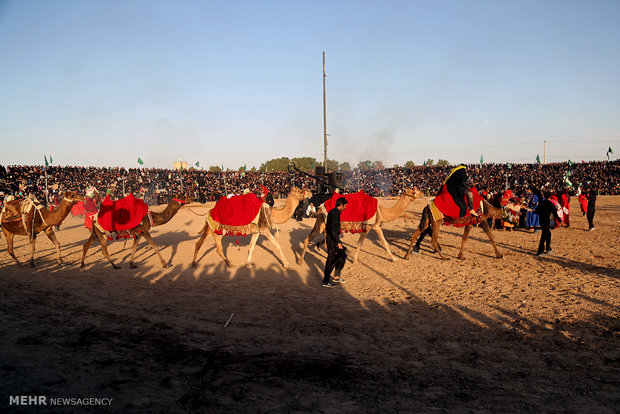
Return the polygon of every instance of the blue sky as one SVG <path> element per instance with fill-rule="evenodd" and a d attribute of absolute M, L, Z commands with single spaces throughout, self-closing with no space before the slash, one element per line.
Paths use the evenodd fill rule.
<path fill-rule="evenodd" d="M 116 166 L 137 167 L 137 157 L 144 159 L 144 167 L 171 167 L 175 160 L 232 168 L 256 166 L 271 158 L 311 156 L 323 160 L 323 104 L 322 51 L 326 52 L 328 158 L 356 165 L 359 160 L 381 160 L 387 167 L 411 160 L 420 165 L 427 158 L 475 164 L 483 153 L 485 162 L 533 162 L 546 146 L 547 162 L 604 159 L 608 146 L 620 155 L 620 2 L 615 0 L 575 1 L 471 1 L 361 1 L 55 0 L 0 0 L 0 164 L 43 164 L 43 154 L 52 155 L 56 165 Z"/>

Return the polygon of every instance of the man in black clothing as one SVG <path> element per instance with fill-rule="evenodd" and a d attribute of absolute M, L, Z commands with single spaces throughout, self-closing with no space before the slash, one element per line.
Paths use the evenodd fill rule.
<path fill-rule="evenodd" d="M 597 196 L 596 191 L 591 185 L 588 194 L 588 203 L 587 212 L 586 216 L 588 221 L 589 227 L 589 231 L 593 231 L 595 228 L 593 220 L 595 213 L 596 200 Z"/>
<path fill-rule="evenodd" d="M 474 210 L 473 201 L 473 195 L 469 187 L 467 171 L 465 166 L 461 164 L 461 165 L 453 169 L 444 183 L 448 192 L 452 197 L 454 201 L 460 209 L 459 217 L 464 217 L 468 209 L 473 216 L 478 216 Z"/>
<path fill-rule="evenodd" d="M 335 267 L 335 282 L 345 282 L 340 278 L 340 274 L 346 262 L 346 251 L 339 238 L 340 232 L 340 218 L 341 212 L 345 210 L 347 202 L 346 198 L 342 197 L 337 199 L 335 207 L 328 213 L 325 230 L 326 234 L 326 246 L 328 255 L 326 260 L 323 283 L 323 287 L 331 287 L 335 286 L 331 280 L 331 274 Z"/>
<path fill-rule="evenodd" d="M 535 256 L 541 256 L 545 255 L 551 251 L 551 237 L 550 222 L 552 214 L 556 220 L 561 221 L 557 213 L 556 207 L 554 205 L 549 199 L 552 194 L 548 191 L 545 192 L 544 199 L 542 193 L 537 188 L 533 188 L 532 191 L 538 198 L 540 200 L 535 210 L 535 214 L 539 214 L 541 230 L 542 230 L 538 250 Z"/>

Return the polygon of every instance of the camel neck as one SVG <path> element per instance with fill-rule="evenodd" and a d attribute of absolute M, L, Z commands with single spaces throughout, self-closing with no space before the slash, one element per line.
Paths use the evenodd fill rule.
<path fill-rule="evenodd" d="M 168 204 L 165 209 L 161 212 L 151 212 L 151 216 L 153 220 L 153 225 L 161 225 L 166 223 L 173 218 L 175 214 L 179 211 L 183 204 L 175 200 L 171 200 Z"/>
<path fill-rule="evenodd" d="M 54 210 L 50 211 L 46 209 L 41 209 L 40 211 L 44 221 L 50 226 L 55 226 L 60 224 L 67 216 L 71 210 L 72 204 L 73 206 L 73 201 L 66 198 L 63 198 L 58 207 Z"/>
<path fill-rule="evenodd" d="M 405 195 L 401 195 L 398 200 L 393 206 L 386 208 L 381 208 L 382 217 L 383 221 L 390 221 L 395 219 L 399 217 L 403 214 L 405 210 L 412 200 L 409 196 Z"/>
<path fill-rule="evenodd" d="M 297 207 L 299 201 L 295 196 L 289 195 L 286 200 L 285 205 L 281 208 L 272 208 L 272 219 L 275 224 L 281 224 L 289 220 Z"/>

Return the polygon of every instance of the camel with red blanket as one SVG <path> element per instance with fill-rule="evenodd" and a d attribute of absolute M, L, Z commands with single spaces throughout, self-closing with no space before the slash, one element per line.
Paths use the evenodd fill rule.
<path fill-rule="evenodd" d="M 3 232 L 7 240 L 7 252 L 19 266 L 20 263 L 13 251 L 13 239 L 15 235 L 29 236 L 30 240 L 31 252 L 29 262 L 30 267 L 34 267 L 34 257 L 36 237 L 39 232 L 43 231 L 55 246 L 57 254 L 57 260 L 58 264 L 62 264 L 60 246 L 52 227 L 60 225 L 70 212 L 72 207 L 79 202 L 84 200 L 84 198 L 72 191 L 67 191 L 64 196 L 58 207 L 51 211 L 45 209 L 42 205 L 35 201 L 28 199 L 9 201 L 8 211 L 19 212 L 11 217 L 3 211 L 1 220 L 0 220 Z"/>
<path fill-rule="evenodd" d="M 253 193 L 238 196 L 234 196 L 230 198 L 222 197 L 217 201 L 215 207 L 209 211 L 204 227 L 200 230 L 201 235 L 195 246 L 195 250 L 191 267 L 196 267 L 198 253 L 206 238 L 212 233 L 215 240 L 217 253 L 225 261 L 229 268 L 233 266 L 224 253 L 222 246 L 222 236 L 228 234 L 240 236 L 252 234 L 247 262 L 247 266 L 251 266 L 253 250 L 260 234 L 264 234 L 271 243 L 277 250 L 284 268 L 288 268 L 289 264 L 284 255 L 280 245 L 271 233 L 271 227 L 275 224 L 282 224 L 291 218 L 300 201 L 307 197 L 311 197 L 312 193 L 305 189 L 293 187 L 287 197 L 285 204 L 282 208 L 271 208 Z"/>
<path fill-rule="evenodd" d="M 493 206 L 481 197 L 474 187 L 472 188 L 474 207 L 477 211 L 477 216 L 470 215 L 469 211 L 465 217 L 459 217 L 459 208 L 445 191 L 433 200 L 429 201 L 429 205 L 424 208 L 419 226 L 416 232 L 412 235 L 410 245 L 404 259 L 409 259 L 412 249 L 420 234 L 430 226 L 432 226 L 433 235 L 431 244 L 436 252 L 440 255 L 441 259 L 450 260 L 443 253 L 438 244 L 438 239 L 442 224 L 453 225 L 457 227 L 465 227 L 462 239 L 462 243 L 458 256 L 463 261 L 465 245 L 472 227 L 475 224 L 479 225 L 486 233 L 494 249 L 497 258 L 502 258 L 503 256 L 496 246 L 495 240 L 488 223 L 488 219 L 501 219 L 505 216 L 503 210 Z"/>
<path fill-rule="evenodd" d="M 90 236 L 83 246 L 83 253 L 80 267 L 85 268 L 85 256 L 95 237 L 100 241 L 103 254 L 115 269 L 121 268 L 113 262 L 108 252 L 106 232 L 116 232 L 121 238 L 134 237 L 130 261 L 130 268 L 135 268 L 134 259 L 140 237 L 144 237 L 157 254 L 163 267 L 171 267 L 170 263 L 165 261 L 148 231 L 154 226 L 162 225 L 171 220 L 185 203 L 191 200 L 187 197 L 172 199 L 162 212 L 152 212 L 148 210 L 148 206 L 143 200 L 135 198 L 131 193 L 127 197 L 113 202 L 107 195 L 102 203 L 98 214 L 94 217 Z"/>
<path fill-rule="evenodd" d="M 309 244 L 318 234 L 324 231 L 327 214 L 335 205 L 336 200 L 341 197 L 345 197 L 348 202 L 346 209 L 341 213 L 341 230 L 345 232 L 360 233 L 356 251 L 353 257 L 353 263 L 357 263 L 363 242 L 371 229 L 375 230 L 382 244 L 392 261 L 396 261 L 382 231 L 382 224 L 396 219 L 402 216 L 410 203 L 418 197 L 424 196 L 422 192 L 416 189 L 405 189 L 394 206 L 388 207 L 380 206 L 377 199 L 361 192 L 344 195 L 336 194 L 317 210 L 315 224 L 310 234 L 304 241 L 303 249 L 297 263 L 302 263 Z"/>

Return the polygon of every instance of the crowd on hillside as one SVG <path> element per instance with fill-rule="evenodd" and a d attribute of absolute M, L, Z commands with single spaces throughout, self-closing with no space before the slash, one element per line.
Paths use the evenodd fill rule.
<path fill-rule="evenodd" d="M 96 188 L 100 194 L 110 194 L 117 199 L 129 193 L 145 199 L 148 204 L 164 204 L 174 196 L 189 193 L 198 202 L 214 201 L 227 194 L 239 194 L 249 191 L 261 195 L 263 184 L 276 198 L 285 196 L 292 186 L 305 187 L 316 193 L 319 184 L 313 177 L 297 172 L 275 172 L 237 171 L 217 172 L 191 169 L 182 171 L 167 169 L 127 169 L 118 167 L 106 168 L 67 166 L 54 166 L 50 167 L 14 165 L 5 167 L 0 165 L 0 195 L 3 200 L 5 195 L 26 196 L 33 195 L 42 201 L 49 200 L 66 190 L 75 190 L 83 194 L 90 187 Z M 567 188 L 574 193 L 581 185 L 592 184 L 601 195 L 620 195 L 620 160 L 608 162 L 533 164 L 475 164 L 466 166 L 473 184 L 481 191 L 498 194 L 508 188 L 517 194 L 529 187 L 541 187 L 546 184 L 549 188 L 559 191 Z M 362 190 L 373 196 L 397 196 L 402 189 L 416 187 L 431 195 L 437 194 L 452 166 L 418 166 L 411 168 L 398 167 L 364 171 L 341 171 L 341 186 L 350 191 Z"/>

